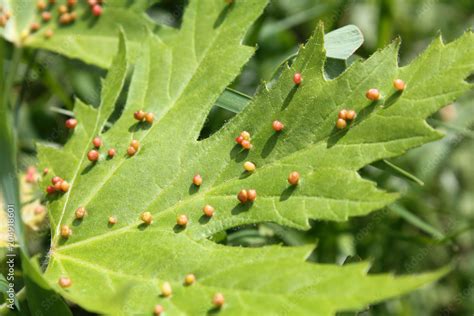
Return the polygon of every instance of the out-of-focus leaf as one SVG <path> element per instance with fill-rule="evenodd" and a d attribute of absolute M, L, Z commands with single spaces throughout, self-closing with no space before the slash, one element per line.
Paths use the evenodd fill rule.
<path fill-rule="evenodd" d="M 406 170 L 389 161 L 384 159 L 384 160 L 379 161 L 372 164 L 372 166 L 390 173 L 390 174 L 407 179 L 422 186 L 424 185 L 424 182 L 414 175 Z"/>
<path fill-rule="evenodd" d="M 330 58 L 346 60 L 363 44 L 364 40 L 362 33 L 358 27 L 354 25 L 348 25 L 341 28 L 335 30 L 325 35 L 326 51 L 326 55 Z"/>
<path fill-rule="evenodd" d="M 230 88 L 226 88 L 221 96 L 216 100 L 216 106 L 218 106 L 234 113 L 238 113 L 243 110 L 246 105 L 251 101 L 251 97 L 243 93 Z"/>
<path fill-rule="evenodd" d="M 425 221 L 424 221 L 418 217 L 398 203 L 391 204 L 388 208 L 397 214 L 416 227 L 432 236 L 433 237 L 439 240 L 443 239 L 445 237 L 443 233 Z"/>

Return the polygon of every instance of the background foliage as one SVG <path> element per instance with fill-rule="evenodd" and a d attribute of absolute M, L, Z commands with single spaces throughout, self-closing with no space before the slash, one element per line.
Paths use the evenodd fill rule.
<path fill-rule="evenodd" d="M 374 306 L 365 314 L 433 314 L 472 315 L 474 311 L 474 255 L 472 251 L 474 240 L 474 167 L 470 162 L 474 160 L 473 99 L 472 93 L 432 117 L 430 123 L 447 133 L 447 138 L 412 151 L 407 156 L 393 161 L 420 179 L 424 185 L 398 177 L 381 166 L 369 166 L 361 172 L 375 181 L 383 188 L 404 193 L 402 199 L 394 206 L 365 217 L 353 219 L 346 223 L 314 222 L 311 231 L 300 232 L 269 224 L 246 227 L 217 237 L 220 242 L 232 245 L 259 246 L 266 244 L 284 243 L 289 245 L 318 244 L 310 259 L 316 262 L 340 263 L 370 258 L 374 261 L 372 272 L 414 273 L 437 268 L 450 263 L 454 264 L 454 271 L 432 287 L 401 298 Z M 307 39 L 315 27 L 317 20 L 323 20 L 327 31 L 351 23 L 362 29 L 365 37 L 364 45 L 357 53 L 364 58 L 389 43 L 399 34 L 403 39 L 400 55 L 402 65 L 414 58 L 441 31 L 447 41 L 453 40 L 474 25 L 474 3 L 470 1 L 417 1 L 401 0 L 359 1 L 273 0 L 246 39 L 247 44 L 260 46 L 258 51 L 232 87 L 252 96 L 260 80 L 269 80 L 277 66 L 297 49 L 297 45 Z M 17 91 L 22 97 L 18 126 L 20 130 L 21 165 L 23 169 L 35 162 L 34 142 L 38 140 L 63 144 L 68 134 L 63 130 L 64 112 L 72 109 L 73 92 L 86 102 L 97 105 L 100 96 L 98 77 L 104 74 L 103 70 L 44 51 L 27 50 L 16 84 L 27 83 L 27 91 Z M 184 3 L 180 1 L 163 1 L 148 11 L 151 17 L 174 26 L 179 25 Z M 44 252 L 47 246 L 48 230 L 41 217 L 33 214 L 28 235 L 33 252 Z M 234 114 L 216 107 L 202 134 L 210 134 Z M 28 184 L 24 183 L 23 188 L 28 191 Z"/>

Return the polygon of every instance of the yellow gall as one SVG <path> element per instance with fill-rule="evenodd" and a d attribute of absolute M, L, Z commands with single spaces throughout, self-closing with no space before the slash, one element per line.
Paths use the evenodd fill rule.
<path fill-rule="evenodd" d="M 288 177 L 288 183 L 292 185 L 297 185 L 299 183 L 300 175 L 298 172 L 294 171 L 290 173 Z"/>
<path fill-rule="evenodd" d="M 137 152 L 140 146 L 140 144 L 138 140 L 132 140 L 130 144 L 130 146 L 134 148 Z"/>
<path fill-rule="evenodd" d="M 110 216 L 108 219 L 108 223 L 111 225 L 115 225 L 117 222 L 117 218 L 114 216 Z"/>
<path fill-rule="evenodd" d="M 185 275 L 184 284 L 189 286 L 190 285 L 194 284 L 196 280 L 196 278 L 194 274 L 188 274 L 186 276 Z"/>
<path fill-rule="evenodd" d="M 68 191 L 70 187 L 70 184 L 66 181 L 62 181 L 61 184 L 60 189 L 61 187 L 61 191 L 65 192 L 69 192 Z"/>
<path fill-rule="evenodd" d="M 353 110 L 349 110 L 348 112 L 347 110 L 346 119 L 349 120 L 353 120 L 355 119 L 357 115 L 355 111 Z"/>
<path fill-rule="evenodd" d="M 75 214 L 76 219 L 83 219 L 85 217 L 86 213 L 86 211 L 84 207 L 80 207 L 76 209 Z"/>
<path fill-rule="evenodd" d="M 249 132 L 245 131 L 242 131 L 240 135 L 243 139 L 244 140 L 250 141 L 251 140 L 251 136 Z"/>
<path fill-rule="evenodd" d="M 152 124 L 154 120 L 154 114 L 152 113 L 146 113 L 144 119 L 145 117 L 145 121 L 150 124 Z"/>
<path fill-rule="evenodd" d="M 248 172 L 252 172 L 256 170 L 256 168 L 255 164 L 249 161 L 245 162 L 243 166 L 246 171 Z"/>
<path fill-rule="evenodd" d="M 345 120 L 347 117 L 347 113 L 348 113 L 346 109 L 341 110 L 338 114 L 338 118 L 341 119 Z"/>
<path fill-rule="evenodd" d="M 60 5 L 58 8 L 58 10 L 59 14 L 63 14 L 68 12 L 68 9 L 66 5 Z"/>
<path fill-rule="evenodd" d="M 347 126 L 347 122 L 343 119 L 341 119 L 339 118 L 336 123 L 336 127 L 339 129 L 343 129 Z"/>
<path fill-rule="evenodd" d="M 153 219 L 152 214 L 149 212 L 145 212 L 141 214 L 140 218 L 145 224 L 150 225 L 152 223 Z"/>
<path fill-rule="evenodd" d="M 41 0 L 40 0 L 38 1 L 37 2 L 37 6 L 38 10 L 43 11 L 46 7 L 47 5 L 45 1 Z"/>
<path fill-rule="evenodd" d="M 164 282 L 161 286 L 161 295 L 165 297 L 170 297 L 172 294 L 172 288 L 170 283 L 168 282 Z"/>
<path fill-rule="evenodd" d="M 60 233 L 61 237 L 66 239 L 70 237 L 72 235 L 72 231 L 70 227 L 67 225 L 62 225 L 60 231 Z"/>
<path fill-rule="evenodd" d="M 72 284 L 72 282 L 70 278 L 66 277 L 60 277 L 58 280 L 58 285 L 62 288 L 69 288 Z"/>
<path fill-rule="evenodd" d="M 203 212 L 205 216 L 210 217 L 212 217 L 214 213 L 215 209 L 210 205 L 205 205 L 203 208 Z"/>

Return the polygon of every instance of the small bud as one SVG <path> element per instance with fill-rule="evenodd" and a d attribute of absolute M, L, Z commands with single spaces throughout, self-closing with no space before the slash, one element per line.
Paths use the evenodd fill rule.
<path fill-rule="evenodd" d="M 341 119 L 339 118 L 336 123 L 336 127 L 339 129 L 343 129 L 347 126 L 347 122 L 343 119 Z"/>
<path fill-rule="evenodd" d="M 77 125 L 78 121 L 75 119 L 73 118 L 69 118 L 71 119 L 66 120 L 65 124 L 66 128 L 70 129 L 74 129 Z"/>
<path fill-rule="evenodd" d="M 46 192 L 49 194 L 52 194 L 56 192 L 56 190 L 53 186 L 49 186 L 46 188 Z"/>
<path fill-rule="evenodd" d="M 186 226 L 188 223 L 188 219 L 186 215 L 179 215 L 177 218 L 177 225 L 182 226 Z"/>
<path fill-rule="evenodd" d="M 338 114 L 338 118 L 341 119 L 345 120 L 347 116 L 347 112 L 348 113 L 346 109 L 341 110 Z"/>
<path fill-rule="evenodd" d="M 349 110 L 346 115 L 346 119 L 349 120 L 353 120 L 355 119 L 357 115 L 355 111 L 353 110 Z"/>
<path fill-rule="evenodd" d="M 302 81 L 302 77 L 300 73 L 295 73 L 293 77 L 293 80 L 296 85 L 300 85 Z"/>
<path fill-rule="evenodd" d="M 61 190 L 64 192 L 68 192 L 69 188 L 70 188 L 70 184 L 66 181 L 62 181 L 61 184 Z"/>
<path fill-rule="evenodd" d="M 140 121 L 144 120 L 145 116 L 145 112 L 141 110 L 134 112 L 134 118 L 139 121 Z"/>
<path fill-rule="evenodd" d="M 172 294 L 172 288 L 170 283 L 168 282 L 164 282 L 161 286 L 161 292 L 162 296 L 167 297 L 171 296 Z"/>
<path fill-rule="evenodd" d="M 208 217 L 212 217 L 214 213 L 215 209 L 210 205 L 205 205 L 203 209 L 203 211 L 204 215 Z"/>
<path fill-rule="evenodd" d="M 404 81 L 400 79 L 397 79 L 393 81 L 393 85 L 396 90 L 399 91 L 403 91 L 406 87 L 406 85 Z"/>
<path fill-rule="evenodd" d="M 251 145 L 250 141 L 244 139 L 241 143 L 241 145 L 244 149 L 249 150 L 252 148 L 252 143 Z"/>
<path fill-rule="evenodd" d="M 284 126 L 285 125 L 281 122 L 277 120 L 276 120 L 272 122 L 272 127 L 274 131 L 279 132 L 283 130 Z"/>
<path fill-rule="evenodd" d="M 248 194 L 247 190 L 243 189 L 238 193 L 237 197 L 238 199 L 241 203 L 246 203 L 248 199 Z"/>
<path fill-rule="evenodd" d="M 251 189 L 247 191 L 247 198 L 249 202 L 252 202 L 256 200 L 257 195 L 256 190 L 252 189 Z"/>
<path fill-rule="evenodd" d="M 378 101 L 380 98 L 380 93 L 378 89 L 372 88 L 373 89 L 369 89 L 366 94 L 367 99 L 371 100 L 372 101 Z"/>
<path fill-rule="evenodd" d="M 225 302 L 224 297 L 222 293 L 216 293 L 213 298 L 212 300 L 212 304 L 217 308 L 221 308 L 224 304 Z"/>
<path fill-rule="evenodd" d="M 62 225 L 60 230 L 60 234 L 63 238 L 67 239 L 68 238 L 72 235 L 72 231 L 70 227 L 66 225 Z"/>
<path fill-rule="evenodd" d="M 129 148 L 128 146 L 127 153 L 129 156 L 134 156 L 136 153 L 136 149 L 134 147 L 130 146 Z"/>
<path fill-rule="evenodd" d="M 94 162 L 98 161 L 99 157 L 99 152 L 96 150 L 92 150 L 88 152 L 87 156 L 89 160 L 89 161 Z"/>
<path fill-rule="evenodd" d="M 244 169 L 248 172 L 253 172 L 257 169 L 256 168 L 255 164 L 249 161 L 248 161 L 244 163 Z"/>
<path fill-rule="evenodd" d="M 114 216 L 110 216 L 108 219 L 108 223 L 111 225 L 115 225 L 117 222 L 117 218 Z"/>
<path fill-rule="evenodd" d="M 298 172 L 294 171 L 289 174 L 288 179 L 289 184 L 293 185 L 297 185 L 299 183 L 300 175 Z"/>
<path fill-rule="evenodd" d="M 190 285 L 194 284 L 196 280 L 196 278 L 194 274 L 188 274 L 186 276 L 185 275 L 184 284 L 189 286 Z"/>
<path fill-rule="evenodd" d="M 200 186 L 202 184 L 203 180 L 201 176 L 202 175 L 196 174 L 193 178 L 193 184 L 196 186 Z"/>
<path fill-rule="evenodd" d="M 110 148 L 108 151 L 108 156 L 109 158 L 113 158 L 116 154 L 116 150 L 114 148 Z"/>
<path fill-rule="evenodd" d="M 149 212 L 145 212 L 141 214 L 140 218 L 146 225 L 150 225 L 152 223 L 153 219 L 152 214 Z"/>
<path fill-rule="evenodd" d="M 154 120 L 154 114 L 152 113 L 146 113 L 145 116 L 145 121 L 150 124 L 152 124 Z"/>
<path fill-rule="evenodd" d="M 69 288 L 72 284 L 72 282 L 70 278 L 66 277 L 60 277 L 58 281 L 58 285 L 62 288 Z"/>
<path fill-rule="evenodd" d="M 162 305 L 158 304 L 156 306 L 155 304 L 154 311 L 154 315 L 157 316 L 161 316 L 164 311 L 164 309 Z"/>
<path fill-rule="evenodd" d="M 140 146 L 140 144 L 138 140 L 132 140 L 130 144 L 130 146 L 134 148 L 137 152 Z"/>
<path fill-rule="evenodd" d="M 102 15 L 103 7 L 97 4 L 92 7 L 92 14 L 97 17 L 98 17 Z"/>
<path fill-rule="evenodd" d="M 102 141 L 100 137 L 95 137 L 92 142 L 93 146 L 96 148 L 100 148 L 102 145 Z"/>
<path fill-rule="evenodd" d="M 76 219 L 83 219 L 85 217 L 86 213 L 86 211 L 84 207 L 80 207 L 76 209 L 75 214 Z"/>

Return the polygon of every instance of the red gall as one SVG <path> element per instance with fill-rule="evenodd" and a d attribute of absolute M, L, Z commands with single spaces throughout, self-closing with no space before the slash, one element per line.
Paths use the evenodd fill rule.
<path fill-rule="evenodd" d="M 94 138 L 92 142 L 93 146 L 96 148 L 100 148 L 102 146 L 102 142 L 101 138 L 97 136 L 97 137 Z"/>
<path fill-rule="evenodd" d="M 183 214 L 184 215 L 179 215 L 177 218 L 177 225 L 185 227 L 183 226 L 186 226 L 188 224 L 188 220 L 187 216 Z"/>
<path fill-rule="evenodd" d="M 101 5 L 97 4 L 91 7 L 93 8 L 91 10 L 93 15 L 97 17 L 101 16 L 103 11 L 103 9 Z"/>
<path fill-rule="evenodd" d="M 108 151 L 108 156 L 109 158 L 113 158 L 116 154 L 116 150 L 114 148 L 110 148 Z"/>
<path fill-rule="evenodd" d="M 293 80 L 296 85 L 300 85 L 302 81 L 302 75 L 299 73 L 295 73 L 293 77 Z"/>
<path fill-rule="evenodd" d="M 45 11 L 41 13 L 42 20 L 45 22 L 47 22 L 51 20 L 52 16 L 50 12 L 46 11 Z"/>
<path fill-rule="evenodd" d="M 394 88 L 398 91 L 403 91 L 406 87 L 406 85 L 404 81 L 400 79 L 395 79 L 393 82 L 393 84 Z"/>
<path fill-rule="evenodd" d="M 192 181 L 195 186 L 200 186 L 202 184 L 203 180 L 200 174 L 196 174 L 193 178 L 193 180 Z"/>
<path fill-rule="evenodd" d="M 299 183 L 300 175 L 298 172 L 294 171 L 290 173 L 288 177 L 288 183 L 292 185 L 297 185 Z"/>
<path fill-rule="evenodd" d="M 99 158 L 99 152 L 96 150 L 92 150 L 88 152 L 87 156 L 89 161 L 93 162 L 97 162 Z"/>
<path fill-rule="evenodd" d="M 44 37 L 47 39 L 51 38 L 54 34 L 53 30 L 51 29 L 47 29 L 44 33 Z"/>
<path fill-rule="evenodd" d="M 224 297 L 222 293 L 217 293 L 213 296 L 212 303 L 216 308 L 221 308 L 224 304 L 225 302 Z"/>
<path fill-rule="evenodd" d="M 56 192 L 56 189 L 52 186 L 47 186 L 46 191 L 48 194 L 52 194 Z"/>
<path fill-rule="evenodd" d="M 70 129 L 74 129 L 77 125 L 78 121 L 76 119 L 72 118 L 71 118 L 67 120 L 66 119 L 65 124 L 66 128 Z"/>
<path fill-rule="evenodd" d="M 127 153 L 130 157 L 135 155 L 137 150 L 134 147 L 130 146 L 129 146 L 127 150 Z"/>
<path fill-rule="evenodd" d="M 284 126 L 285 125 L 281 122 L 277 120 L 276 120 L 272 122 L 272 127 L 274 131 L 279 132 L 283 130 Z"/>

